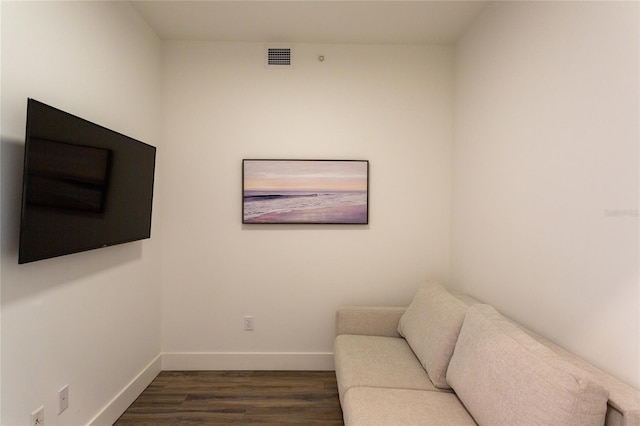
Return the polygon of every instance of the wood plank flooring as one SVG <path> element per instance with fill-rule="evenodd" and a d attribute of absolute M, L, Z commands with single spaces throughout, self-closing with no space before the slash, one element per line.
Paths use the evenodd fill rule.
<path fill-rule="evenodd" d="M 335 373 L 330 371 L 165 371 L 160 373 L 146 389 L 117 421 L 114 426 L 139 425 L 236 425 L 240 424 L 269 425 L 343 425 L 342 414 L 339 401 Z"/>

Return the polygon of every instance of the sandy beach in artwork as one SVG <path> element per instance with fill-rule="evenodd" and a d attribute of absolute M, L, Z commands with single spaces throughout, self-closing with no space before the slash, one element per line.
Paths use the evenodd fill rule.
<path fill-rule="evenodd" d="M 249 219 L 246 223 L 325 223 L 348 224 L 350 223 L 359 224 L 367 223 L 367 206 L 363 204 L 359 205 L 337 206 L 285 212 L 269 213 Z"/>

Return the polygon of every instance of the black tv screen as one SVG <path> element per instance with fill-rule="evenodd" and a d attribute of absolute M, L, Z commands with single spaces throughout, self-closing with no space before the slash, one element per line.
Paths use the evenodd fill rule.
<path fill-rule="evenodd" d="M 28 99 L 19 254 L 19 264 L 150 238 L 156 148 L 152 146 L 32 99 Z"/>

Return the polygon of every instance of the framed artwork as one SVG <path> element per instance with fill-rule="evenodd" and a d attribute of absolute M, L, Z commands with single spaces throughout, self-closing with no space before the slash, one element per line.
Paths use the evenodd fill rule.
<path fill-rule="evenodd" d="M 244 159 L 242 169 L 242 185 L 243 197 L 242 220 L 244 224 L 368 224 L 369 162 L 365 160 L 282 160 Z"/>

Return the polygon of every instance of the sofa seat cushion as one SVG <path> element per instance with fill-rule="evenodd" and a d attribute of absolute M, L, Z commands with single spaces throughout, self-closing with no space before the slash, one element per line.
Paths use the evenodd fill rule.
<path fill-rule="evenodd" d="M 353 387 L 361 386 L 426 390 L 436 390 L 422 366 L 404 339 L 391 337 L 354 335 L 340 335 L 335 338 L 334 353 L 335 368 L 341 403 L 347 390 Z"/>
<path fill-rule="evenodd" d="M 426 282 L 417 291 L 409 307 L 399 321 L 398 330 L 399 334 L 405 338 L 427 372 L 431 380 L 436 387 L 443 389 L 450 389 L 446 379 L 446 373 L 467 310 L 468 304 L 450 294 L 443 286 L 436 282 Z"/>
<path fill-rule="evenodd" d="M 458 399 L 455 394 L 446 392 L 380 388 L 356 387 L 347 391 L 343 408 L 343 414 L 345 425 L 352 426 L 393 425 L 456 426 L 477 425 Z"/>
<path fill-rule="evenodd" d="M 594 382 L 588 373 L 564 360 L 551 350 L 535 340 L 489 305 L 474 305 L 467 312 L 447 374 L 447 380 L 469 412 L 479 424 L 494 425 L 552 425 L 583 426 L 604 424 L 608 393 L 603 387 Z"/>

